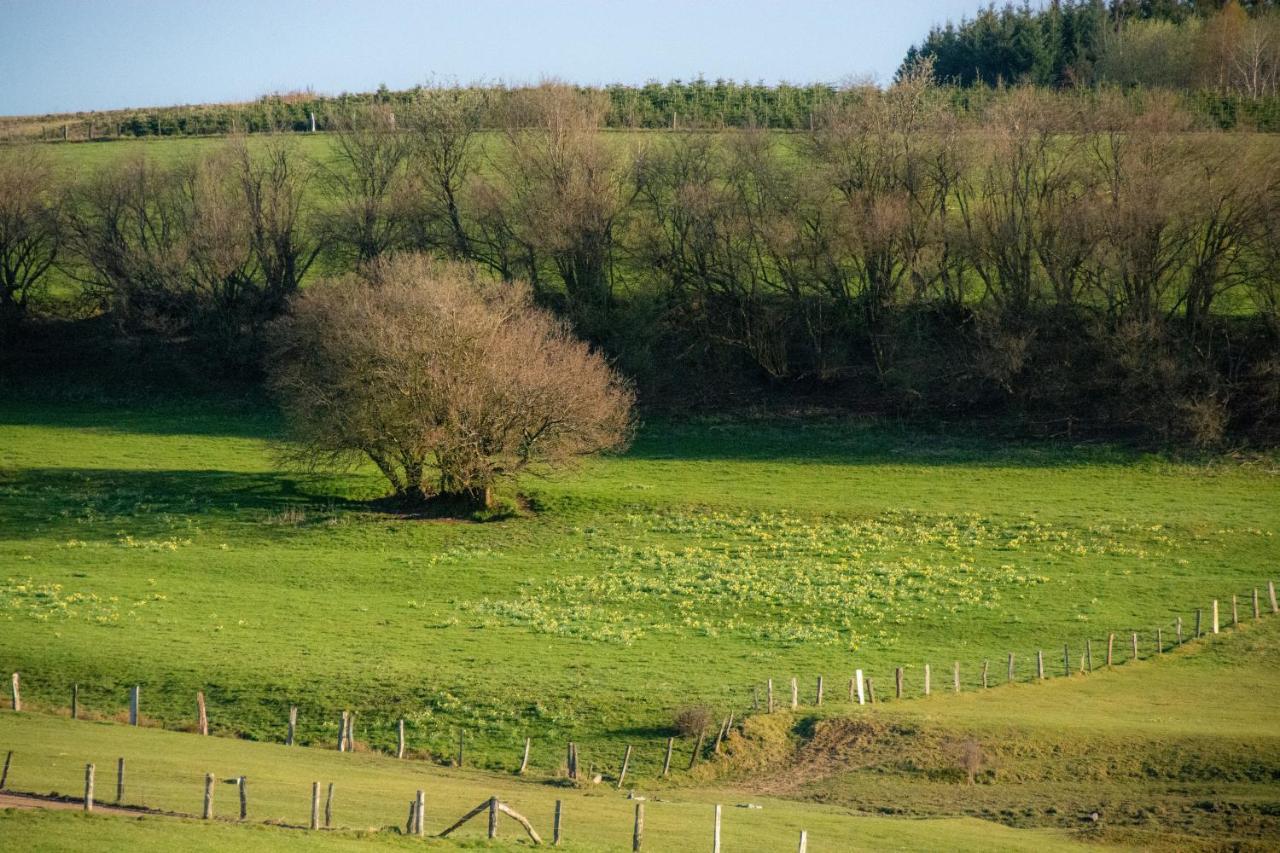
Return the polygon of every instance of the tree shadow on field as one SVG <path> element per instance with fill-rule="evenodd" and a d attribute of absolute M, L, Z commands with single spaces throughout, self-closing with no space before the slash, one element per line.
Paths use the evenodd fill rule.
<path fill-rule="evenodd" d="M 876 420 L 796 417 L 792 418 L 700 420 L 650 422 L 641 429 L 623 458 L 648 461 L 716 461 L 809 462 L 814 464 L 1056 468 L 1108 465 L 1121 467 L 1139 462 L 1144 456 L 1139 450 L 1121 445 L 1096 442 L 1084 443 L 1004 437 L 967 426 L 953 429 L 927 429 Z"/>
<path fill-rule="evenodd" d="M 353 479 L 281 473 L 251 473 L 199 470 L 144 471 L 109 469 L 28 468 L 19 470 L 0 470 L 0 538 L 19 540 L 30 537 L 54 535 L 80 539 L 90 536 L 113 536 L 126 529 L 129 535 L 180 535 L 187 525 L 225 522 L 303 526 L 310 518 L 343 510 L 369 510 L 369 501 L 350 496 Z"/>
<path fill-rule="evenodd" d="M 20 396 L 0 404 L 0 426 L 48 427 L 85 430 L 118 435 L 192 436 L 224 438 L 272 440 L 283 436 L 283 425 L 278 411 L 265 399 L 252 398 L 186 399 L 146 400 L 133 403 L 105 402 L 88 399 L 58 400 L 38 400 Z"/>

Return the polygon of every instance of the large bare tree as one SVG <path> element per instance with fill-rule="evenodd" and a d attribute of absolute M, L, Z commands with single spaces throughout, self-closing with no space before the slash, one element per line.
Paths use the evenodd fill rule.
<path fill-rule="evenodd" d="M 632 392 L 600 355 L 575 338 L 563 323 L 532 304 L 527 286 L 514 282 L 495 282 L 464 266 L 403 254 L 368 264 L 359 275 L 322 281 L 300 293 L 275 329 L 277 348 L 271 361 L 271 384 L 283 406 L 295 440 L 285 457 L 308 466 L 349 465 L 368 458 L 386 476 L 397 499 L 411 506 L 433 501 L 465 509 L 491 505 L 495 484 L 530 468 L 559 467 L 582 455 L 623 447 L 630 434 Z"/>

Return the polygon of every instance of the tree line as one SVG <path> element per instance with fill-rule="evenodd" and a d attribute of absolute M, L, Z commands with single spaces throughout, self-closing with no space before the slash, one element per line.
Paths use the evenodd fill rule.
<path fill-rule="evenodd" d="M 599 93 L 552 85 L 524 91 L 500 134 L 483 132 L 483 104 L 469 89 L 438 90 L 407 108 L 359 104 L 335 124 L 332 153 L 320 163 L 303 156 L 289 136 L 232 140 L 216 152 L 169 164 L 136 154 L 69 183 L 60 180 L 39 145 L 0 150 L 0 307 L 11 339 L 34 294 L 56 269 L 78 281 L 94 312 L 120 339 L 200 353 L 199 362 L 254 375 L 262 368 L 264 331 L 310 274 L 361 269 L 399 253 L 418 252 L 466 264 L 499 281 L 524 281 L 536 303 L 562 317 L 636 382 L 641 401 L 674 405 L 733 405 L 762 396 L 912 415 L 962 417 L 1002 414 L 1039 430 L 1070 435 L 1095 430 L 1212 443 L 1237 434 L 1274 440 L 1280 423 L 1280 156 L 1257 135 L 1199 131 L 1173 94 L 1148 93 L 1140 111 L 1119 93 L 1081 101 L 1029 86 L 1006 90 L 972 120 L 961 120 L 926 67 L 884 90 L 868 87 L 819 113 L 811 130 L 783 136 L 757 128 L 623 137 L 602 132 L 610 102 Z"/>
<path fill-rule="evenodd" d="M 963 22 L 933 28 L 920 45 L 911 47 L 899 73 L 904 73 L 921 60 L 930 60 L 937 80 L 965 87 L 1021 82 L 1050 87 L 1097 86 L 1145 87 L 1204 92 L 1250 100 L 1275 97 L 1280 90 L 1280 7 L 1272 0 L 1066 0 L 1056 0 L 1046 6 L 991 4 Z"/>

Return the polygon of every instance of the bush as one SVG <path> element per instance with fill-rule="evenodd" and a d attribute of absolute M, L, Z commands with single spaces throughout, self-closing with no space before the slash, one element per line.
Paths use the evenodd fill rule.
<path fill-rule="evenodd" d="M 409 505 L 436 504 L 471 510 L 493 506 L 493 486 L 530 468 L 559 468 L 582 456 L 625 446 L 630 436 L 633 393 L 599 354 L 574 337 L 565 325 L 531 303 L 528 288 L 517 282 L 497 282 L 480 277 L 473 268 L 413 254 L 373 261 L 357 276 L 321 281 L 295 297 L 289 313 L 274 327 L 275 350 L 269 366 L 271 385 L 281 401 L 295 441 L 287 455 L 309 467 L 371 460 L 390 482 L 395 499 Z"/>
<path fill-rule="evenodd" d="M 697 705 L 684 707 L 676 711 L 673 717 L 673 727 L 679 735 L 687 737 L 701 734 L 711 727 L 715 719 L 715 712 L 707 706 Z"/>

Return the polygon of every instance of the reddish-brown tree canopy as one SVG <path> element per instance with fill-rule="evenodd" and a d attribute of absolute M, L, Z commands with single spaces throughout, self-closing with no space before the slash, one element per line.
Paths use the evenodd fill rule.
<path fill-rule="evenodd" d="M 349 464 L 367 456 L 384 473 L 397 496 L 411 503 L 435 497 L 486 506 L 495 482 L 533 466 L 559 466 L 583 455 L 623 447 L 630 434 L 633 394 L 602 357 L 572 335 L 564 324 L 531 303 L 526 285 L 488 280 L 462 265 L 432 261 L 422 256 L 402 255 L 372 263 L 360 275 L 322 281 L 300 293 L 274 331 L 277 350 L 271 362 L 271 383 L 283 406 L 295 440 L 290 456 L 309 465 Z"/>

